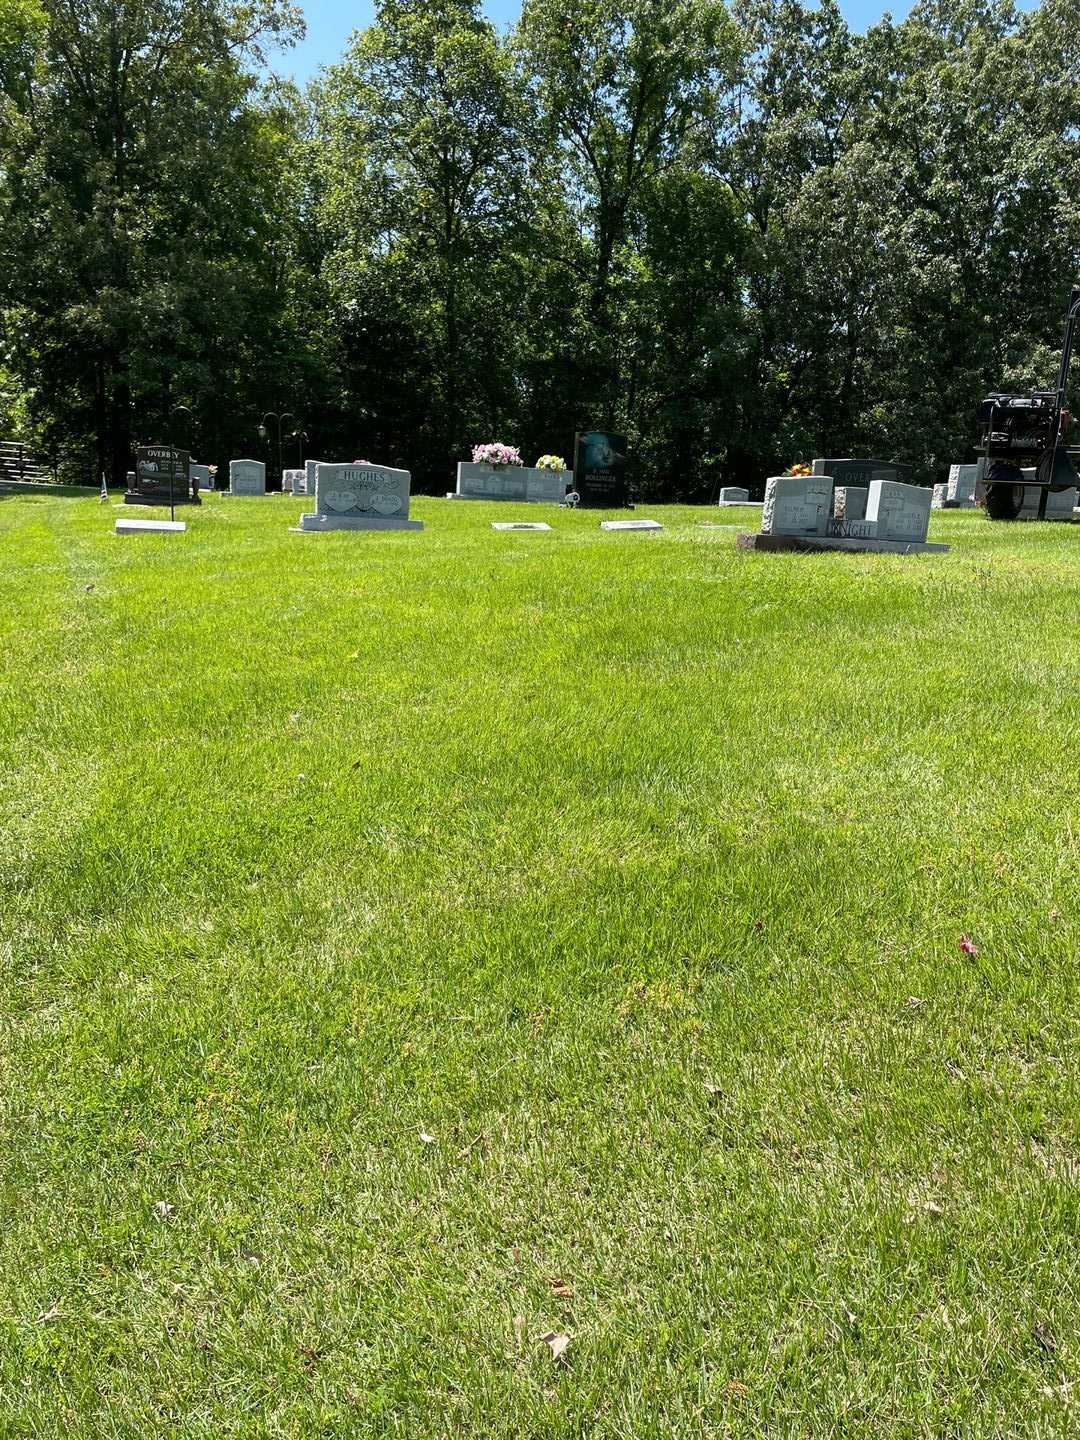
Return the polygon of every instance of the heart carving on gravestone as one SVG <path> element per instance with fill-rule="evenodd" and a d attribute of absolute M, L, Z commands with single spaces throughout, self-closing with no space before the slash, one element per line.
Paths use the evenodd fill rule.
<path fill-rule="evenodd" d="M 331 491 L 323 496 L 323 502 L 329 510 L 340 513 L 356 507 L 360 504 L 357 494 L 350 491 Z"/>
<path fill-rule="evenodd" d="M 404 502 L 399 495 L 385 492 L 373 494 L 370 501 L 370 508 L 378 514 L 385 517 L 391 516 L 401 510 Z"/>

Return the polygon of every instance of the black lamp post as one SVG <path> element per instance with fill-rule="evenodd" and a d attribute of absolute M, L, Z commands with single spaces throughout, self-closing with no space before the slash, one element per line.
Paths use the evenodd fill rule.
<path fill-rule="evenodd" d="M 258 433 L 264 441 L 268 439 L 270 432 L 267 425 L 267 421 L 276 422 L 277 444 L 278 478 L 280 484 L 283 476 L 283 457 L 282 453 L 283 435 L 283 427 L 286 420 L 296 420 L 296 416 L 289 412 L 278 414 L 274 412 L 265 412 L 258 428 Z"/>

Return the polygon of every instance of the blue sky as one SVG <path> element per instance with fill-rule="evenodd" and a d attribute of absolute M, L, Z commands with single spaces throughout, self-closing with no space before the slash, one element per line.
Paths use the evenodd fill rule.
<path fill-rule="evenodd" d="M 310 0 L 305 4 L 300 0 L 306 16 L 308 33 L 305 42 L 291 51 L 273 57 L 271 67 L 275 72 L 304 82 L 323 64 L 330 63 L 339 58 L 352 31 L 371 23 L 375 6 L 367 0 Z M 909 9 L 907 0 L 899 0 L 892 5 L 875 0 L 841 0 L 841 8 L 851 26 L 860 30 L 877 20 L 886 8 L 898 17 Z M 520 0 L 486 0 L 484 7 L 489 17 L 498 25 L 507 25 L 516 19 L 520 9 Z"/>

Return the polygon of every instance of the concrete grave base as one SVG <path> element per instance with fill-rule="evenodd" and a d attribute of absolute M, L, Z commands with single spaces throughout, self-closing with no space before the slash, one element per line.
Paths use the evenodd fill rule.
<path fill-rule="evenodd" d="M 763 508 L 764 501 L 756 501 L 748 500 L 740 501 L 720 500 L 717 504 L 717 508 Z"/>
<path fill-rule="evenodd" d="M 497 531 L 534 531 L 551 532 L 552 528 L 549 524 L 541 522 L 492 522 L 491 528 Z"/>
<path fill-rule="evenodd" d="M 811 536 L 799 536 L 743 533 L 737 536 L 738 549 L 777 552 L 836 550 L 897 554 L 948 553 L 950 546 L 912 541 L 896 541 L 871 538 L 850 538 Z"/>
<path fill-rule="evenodd" d="M 150 520 L 117 518 L 115 522 L 115 533 L 120 535 L 127 534 L 160 533 L 169 533 L 186 532 L 187 526 L 186 522 L 166 520 Z"/>
<path fill-rule="evenodd" d="M 422 531 L 425 523 L 416 520 L 392 518 L 375 518 L 335 516 L 313 513 L 305 513 L 300 516 L 300 526 L 290 528 L 291 533 L 322 533 L 336 531 Z"/>
<path fill-rule="evenodd" d="M 640 520 L 610 520 L 600 522 L 600 528 L 607 531 L 658 531 L 664 528 L 662 524 L 654 520 L 642 519 Z"/>

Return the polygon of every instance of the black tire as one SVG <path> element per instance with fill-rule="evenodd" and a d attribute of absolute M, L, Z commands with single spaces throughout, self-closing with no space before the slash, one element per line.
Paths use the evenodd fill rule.
<path fill-rule="evenodd" d="M 1000 483 L 989 483 L 986 496 L 986 512 L 989 519 L 995 521 L 999 520 L 1012 521 L 1017 519 L 1023 507 L 1025 486 Z"/>

